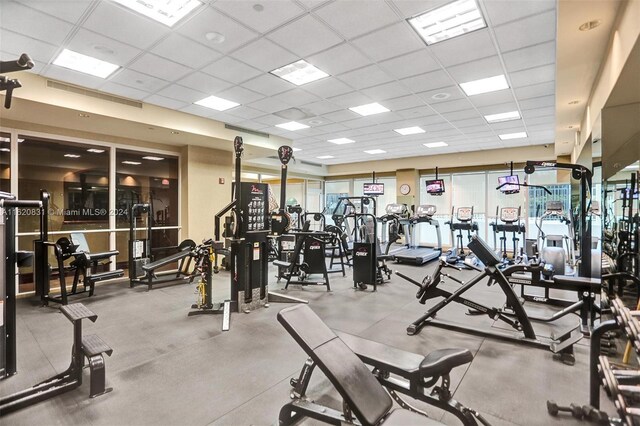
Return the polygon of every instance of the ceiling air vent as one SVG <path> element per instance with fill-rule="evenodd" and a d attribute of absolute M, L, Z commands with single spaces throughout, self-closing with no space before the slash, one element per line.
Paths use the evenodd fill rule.
<path fill-rule="evenodd" d="M 270 136 L 269 134 L 257 131 L 244 128 L 225 123 L 225 128 L 228 129 L 254 135 L 259 136 L 266 138 L 269 138 Z"/>
<path fill-rule="evenodd" d="M 93 90 L 87 89 L 72 85 L 52 80 L 47 80 L 47 87 L 74 93 L 94 98 L 117 103 L 141 109 L 143 104 L 141 102 L 120 97 Z"/>
<path fill-rule="evenodd" d="M 299 162 L 300 164 L 315 167 L 322 168 L 323 166 L 322 164 L 311 162 L 303 160 L 296 160 L 294 157 L 294 159 L 296 163 Z M 272 159 L 279 160 L 279 157 L 277 156 L 270 156 L 266 158 Z"/>

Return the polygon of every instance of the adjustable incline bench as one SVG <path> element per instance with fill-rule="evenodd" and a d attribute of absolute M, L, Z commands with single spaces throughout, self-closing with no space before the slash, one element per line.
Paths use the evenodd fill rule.
<path fill-rule="evenodd" d="M 425 357 L 345 333 L 333 333 L 307 305 L 298 305 L 279 311 L 278 320 L 310 357 L 304 366 L 298 379 L 290 380 L 294 389 L 291 395 L 293 400 L 281 408 L 279 419 L 280 426 L 292 424 L 306 417 L 337 425 L 343 422 L 367 425 L 440 425 L 441 423 L 427 417 L 425 413 L 411 406 L 398 396 L 398 392 L 445 410 L 453 414 L 465 425 L 477 425 L 477 420 L 486 425 L 490 425 L 478 413 L 463 406 L 451 398 L 449 387 L 449 373 L 454 367 L 469 363 L 472 359 L 471 353 L 464 349 L 447 349 L 435 351 Z M 311 402 L 305 395 L 313 370 L 318 365 L 343 398 L 343 412 Z M 433 388 L 434 397 L 425 390 L 435 385 L 442 376 L 442 385 Z M 392 402 L 389 393 L 401 408 L 392 411 Z M 374 368 L 372 373 L 365 364 Z"/>
<path fill-rule="evenodd" d="M 134 287 L 137 284 L 147 284 L 148 290 L 152 289 L 154 284 L 175 284 L 187 282 L 189 283 L 193 282 L 195 275 L 193 271 L 189 271 L 192 261 L 192 252 L 196 245 L 194 241 L 187 239 L 182 242 L 178 247 L 178 252 L 156 261 L 144 264 L 141 267 L 144 273 L 143 277 L 138 277 L 130 276 L 130 287 Z M 162 267 L 170 264 L 174 262 L 179 262 L 177 271 L 157 271 Z"/>

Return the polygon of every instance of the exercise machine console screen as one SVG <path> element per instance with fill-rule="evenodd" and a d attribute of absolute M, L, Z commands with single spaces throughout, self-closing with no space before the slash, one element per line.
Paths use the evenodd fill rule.
<path fill-rule="evenodd" d="M 363 195 L 368 196 L 373 196 L 384 195 L 384 183 L 364 183 L 363 186 Z"/>
<path fill-rule="evenodd" d="M 442 179 L 436 179 L 434 180 L 428 180 L 424 183 L 426 183 L 426 189 L 428 194 L 433 195 L 440 195 L 444 193 L 445 191 L 445 187 L 444 180 Z"/>
<path fill-rule="evenodd" d="M 519 181 L 519 177 L 516 175 L 510 175 L 498 177 L 498 184 L 501 192 L 505 194 L 514 194 L 519 193 L 520 184 Z"/>

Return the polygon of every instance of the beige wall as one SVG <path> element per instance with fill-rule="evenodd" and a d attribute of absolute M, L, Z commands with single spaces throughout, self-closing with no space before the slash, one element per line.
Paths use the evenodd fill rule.
<path fill-rule="evenodd" d="M 187 154 L 183 156 L 182 191 L 182 217 L 183 227 L 182 238 L 189 238 L 198 243 L 207 238 L 214 238 L 214 215 L 231 201 L 231 188 L 233 164 L 233 156 L 231 152 L 192 146 L 187 146 L 183 151 Z M 220 178 L 224 178 L 224 184 L 219 183 Z"/>

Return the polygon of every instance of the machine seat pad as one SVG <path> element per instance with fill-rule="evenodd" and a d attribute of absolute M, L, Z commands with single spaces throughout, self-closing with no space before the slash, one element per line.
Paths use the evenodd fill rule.
<path fill-rule="evenodd" d="M 110 271 L 94 274 L 87 278 L 90 279 L 93 283 L 112 279 L 120 278 L 124 276 L 124 271 L 121 269 L 118 270 Z"/>
<path fill-rule="evenodd" d="M 113 349 L 104 342 L 99 336 L 93 334 L 91 335 L 87 335 L 82 337 L 82 349 L 85 356 L 90 357 L 98 355 L 105 353 L 109 356 L 113 353 Z"/>
<path fill-rule="evenodd" d="M 410 425 L 433 426 L 440 426 L 445 424 L 438 421 L 413 412 L 408 410 L 399 408 L 394 410 L 382 421 L 382 425 L 387 426 L 405 426 Z"/>
<path fill-rule="evenodd" d="M 342 332 L 335 331 L 339 338 L 347 344 L 351 350 L 363 360 L 366 364 L 411 380 L 416 381 L 447 373 L 454 367 L 468 363 L 474 358 L 467 349 L 449 349 L 437 350 L 425 356 L 410 352 L 377 342 Z"/>
<path fill-rule="evenodd" d="M 153 262 L 148 263 L 144 265 L 142 265 L 142 269 L 147 272 L 151 272 L 160 267 L 164 266 L 168 264 L 182 259 L 190 255 L 191 251 L 190 247 L 166 257 Z"/>
<path fill-rule="evenodd" d="M 272 262 L 274 266 L 276 266 L 284 268 L 289 268 L 291 265 L 291 263 L 289 262 L 278 260 L 276 260 Z"/>
<path fill-rule="evenodd" d="M 553 275 L 554 284 L 558 286 L 568 290 L 583 291 L 596 291 L 600 290 L 601 284 L 601 280 L 596 278 L 580 277 L 571 276 L 563 275 Z"/>
<path fill-rule="evenodd" d="M 66 305 L 60 307 L 61 312 L 72 322 L 87 318 L 94 322 L 97 320 L 97 315 L 87 308 L 84 304 L 80 303 L 74 303 Z"/>
<path fill-rule="evenodd" d="M 119 251 L 115 250 L 111 251 L 94 253 L 83 252 L 89 261 L 99 261 L 108 259 L 111 257 L 119 255 Z"/>

